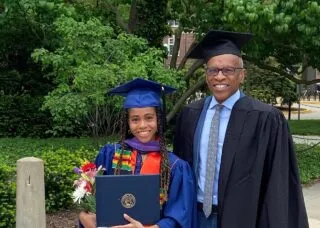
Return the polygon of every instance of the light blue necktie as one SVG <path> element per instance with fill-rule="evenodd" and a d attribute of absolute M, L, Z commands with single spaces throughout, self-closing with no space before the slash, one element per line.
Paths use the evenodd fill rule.
<path fill-rule="evenodd" d="M 211 123 L 210 130 L 209 140 L 208 145 L 208 149 L 206 165 L 205 187 L 204 190 L 203 211 L 207 219 L 210 215 L 212 210 L 213 198 L 213 185 L 215 173 L 216 161 L 218 146 L 219 127 L 220 117 L 220 112 L 223 106 L 224 105 L 218 104 L 215 106 L 216 110 Z"/>

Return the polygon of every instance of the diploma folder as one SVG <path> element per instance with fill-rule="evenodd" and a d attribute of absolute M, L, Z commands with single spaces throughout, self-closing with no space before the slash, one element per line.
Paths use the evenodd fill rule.
<path fill-rule="evenodd" d="M 127 214 L 144 225 L 152 225 L 157 223 L 160 218 L 160 175 L 102 175 L 100 176 L 96 176 L 96 211 L 97 227 L 105 227 L 128 224 L 128 221 L 124 220 L 123 213 Z"/>

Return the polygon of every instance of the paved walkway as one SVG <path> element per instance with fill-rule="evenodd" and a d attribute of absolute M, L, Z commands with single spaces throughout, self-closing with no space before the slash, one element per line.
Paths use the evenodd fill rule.
<path fill-rule="evenodd" d="M 303 193 L 306 206 L 309 220 L 309 228 L 320 228 L 320 182 L 312 186 L 303 188 Z M 314 102 L 302 101 L 300 107 L 308 111 L 300 112 L 300 119 L 320 119 L 320 102 Z M 313 144 L 320 142 L 320 136 L 309 136 L 293 135 L 293 139 L 295 143 L 308 144 L 312 145 Z M 298 112 L 296 111 L 291 113 L 291 119 L 293 120 L 298 119 Z M 299 104 L 294 104 L 293 107 L 297 108 Z M 287 117 L 287 112 L 285 112 L 285 116 Z"/>
<path fill-rule="evenodd" d="M 309 220 L 309 227 L 312 228 L 320 228 L 320 183 L 318 183 L 310 187 L 307 187 L 303 188 L 304 199 L 306 204 L 307 211 Z"/>
<path fill-rule="evenodd" d="M 318 101 L 301 101 L 300 108 L 304 110 L 300 112 L 300 119 L 320 119 L 320 102 Z M 297 120 L 299 115 L 298 112 L 299 111 L 292 111 L 291 115 L 291 119 L 293 120 Z M 292 107 L 297 108 L 298 108 L 298 104 L 296 103 L 294 103 Z M 283 112 L 287 119 L 288 114 L 287 112 Z"/>
<path fill-rule="evenodd" d="M 310 136 L 296 135 L 292 135 L 293 139 L 294 142 L 298 144 L 304 144 L 313 145 L 320 142 L 320 136 L 316 136 L 308 135 Z"/>
<path fill-rule="evenodd" d="M 320 228 L 320 182 L 312 186 L 303 188 L 303 193 L 306 206 L 309 220 L 309 227 L 312 228 Z M 311 145 L 320 142 L 320 136 L 309 136 L 293 135 L 293 139 L 295 143 L 303 144 L 307 144 Z"/>

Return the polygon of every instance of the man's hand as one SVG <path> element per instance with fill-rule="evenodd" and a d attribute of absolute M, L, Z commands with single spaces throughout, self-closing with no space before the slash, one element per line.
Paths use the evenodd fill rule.
<path fill-rule="evenodd" d="M 111 228 L 142 228 L 146 227 L 142 225 L 139 221 L 135 220 L 128 215 L 126 214 L 124 214 L 124 218 L 129 222 L 131 223 L 124 225 L 114 226 Z M 150 226 L 146 226 L 148 227 L 153 228 L 159 228 L 158 225 L 154 225 Z"/>

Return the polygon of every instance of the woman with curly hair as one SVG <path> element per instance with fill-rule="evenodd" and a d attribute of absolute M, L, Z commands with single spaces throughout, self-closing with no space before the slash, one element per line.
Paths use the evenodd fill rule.
<path fill-rule="evenodd" d="M 177 227 L 190 228 L 196 227 L 195 219 L 196 205 L 195 185 L 192 171 L 188 163 L 167 150 L 164 134 L 164 129 L 165 115 L 163 111 L 161 100 L 161 94 L 172 93 L 175 89 L 167 86 L 163 86 L 154 82 L 138 78 L 111 90 L 109 94 L 125 96 L 121 120 L 121 139 L 119 144 L 106 144 L 100 151 L 96 159 L 96 164 L 104 166 L 106 175 L 150 174 L 160 174 L 160 199 L 161 219 L 155 224 L 147 227 L 160 228 L 173 228 Z M 95 214 L 90 214 L 82 211 L 79 216 L 81 224 L 86 228 L 96 227 L 96 223 Z M 125 214 L 124 217 L 129 224 L 116 226 L 118 228 L 134 227 L 139 228 L 145 227 L 140 222 Z"/>

